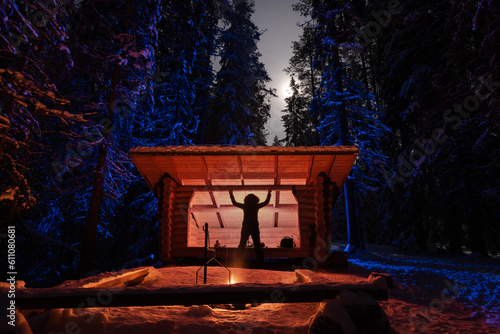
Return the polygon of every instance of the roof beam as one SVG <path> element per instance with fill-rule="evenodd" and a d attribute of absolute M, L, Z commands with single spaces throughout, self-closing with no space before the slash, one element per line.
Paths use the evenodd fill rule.
<path fill-rule="evenodd" d="M 238 156 L 238 165 L 240 177 L 241 183 L 241 185 L 244 185 L 244 183 L 243 170 L 241 156 Z"/>
<path fill-rule="evenodd" d="M 210 205 L 193 205 L 190 209 L 190 211 L 194 213 L 213 212 L 216 210 L 217 215 L 219 215 L 219 212 L 223 210 L 231 210 L 235 208 L 233 205 L 222 205 L 217 209 Z M 273 206 L 267 206 L 260 210 L 267 208 L 281 212 L 297 212 L 298 208 L 298 204 L 281 204 L 277 207 Z"/>
<path fill-rule="evenodd" d="M 327 176 L 331 178 L 331 173 L 336 157 L 334 154 L 331 158 L 331 162 L 329 166 Z"/>
<path fill-rule="evenodd" d="M 217 202 L 215 197 L 213 193 L 213 191 L 209 191 L 209 195 L 214 207 L 217 208 L 221 207 L 220 206 Z"/>
<path fill-rule="evenodd" d="M 308 178 L 306 179 L 311 180 L 312 169 L 314 161 L 314 155 L 311 155 L 310 157 L 308 169 L 309 170 L 308 174 Z"/>
<path fill-rule="evenodd" d="M 266 191 L 270 188 L 274 191 L 291 191 L 293 186 L 294 185 L 280 185 L 276 186 L 268 185 L 248 185 L 242 186 L 244 185 L 236 186 L 232 185 L 202 186 L 190 186 L 188 185 L 183 187 L 186 189 L 188 188 L 192 188 L 188 190 L 199 191 L 227 191 L 232 188 L 235 191 Z"/>
<path fill-rule="evenodd" d="M 206 161 L 205 156 L 202 156 L 202 160 L 203 164 L 206 174 L 205 182 L 210 185 L 212 184 L 211 178 Z"/>
<path fill-rule="evenodd" d="M 216 215 L 217 217 L 221 228 L 224 228 L 225 227 L 221 216 L 220 212 L 216 212 Z"/>

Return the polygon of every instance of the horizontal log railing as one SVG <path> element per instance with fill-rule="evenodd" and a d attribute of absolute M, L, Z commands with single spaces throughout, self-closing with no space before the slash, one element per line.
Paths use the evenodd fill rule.
<path fill-rule="evenodd" d="M 343 290 L 366 293 L 378 300 L 388 300 L 388 294 L 385 279 L 381 278 L 377 282 L 353 284 L 339 283 L 320 284 L 314 283 L 288 284 L 256 284 L 206 285 L 179 286 L 166 288 L 152 289 L 141 287 L 117 288 L 87 288 L 43 289 L 23 289 L 16 292 L 16 308 L 21 309 L 83 308 L 94 307 L 120 307 L 143 306 L 178 305 L 227 304 L 266 303 L 285 303 L 320 302 L 326 299 L 333 299 Z"/>

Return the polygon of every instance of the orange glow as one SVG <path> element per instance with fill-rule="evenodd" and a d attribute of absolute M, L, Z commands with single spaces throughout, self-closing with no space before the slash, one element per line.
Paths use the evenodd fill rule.
<path fill-rule="evenodd" d="M 244 211 L 232 205 L 228 191 L 217 191 L 195 191 L 189 204 L 188 221 L 188 247 L 204 247 L 205 239 L 203 228 L 204 224 L 208 222 L 209 232 L 209 247 L 214 247 L 217 241 L 219 246 L 223 247 L 234 248 L 238 247 Z M 300 231 L 298 217 L 298 204 L 291 190 L 276 190 L 272 192 L 270 204 L 259 210 L 259 223 L 261 242 L 268 248 L 277 248 L 284 237 L 293 237 L 296 248 L 300 248 Z M 241 203 L 248 194 L 253 193 L 262 201 L 266 198 L 268 190 L 264 189 L 251 191 L 245 190 L 234 190 L 235 200 Z M 224 254 L 223 248 L 216 252 Z"/>

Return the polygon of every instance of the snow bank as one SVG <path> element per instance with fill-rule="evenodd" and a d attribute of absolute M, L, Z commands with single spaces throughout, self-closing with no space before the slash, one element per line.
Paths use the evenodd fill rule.
<path fill-rule="evenodd" d="M 308 329 L 308 320 L 316 311 L 318 303 L 296 303 L 292 304 L 258 304 L 239 310 L 219 308 L 209 305 L 177 306 L 128 307 L 69 309 L 60 309 L 47 311 L 28 319 L 34 333 L 55 333 L 68 332 L 95 333 L 152 333 L 242 333 L 246 332 L 279 333 L 306 333 Z M 120 293 L 141 289 L 145 293 L 153 293 L 162 289 L 194 289 L 231 290 L 250 289 L 271 284 L 277 287 L 288 287 L 292 284 L 299 284 L 294 271 L 251 270 L 238 268 L 230 268 L 237 285 L 227 285 L 227 271 L 222 267 L 208 267 L 208 285 L 194 285 L 196 278 L 195 273 L 198 267 L 170 267 L 157 269 L 149 267 L 149 276 L 138 287 L 127 288 Z M 128 271 L 121 271 L 117 273 L 106 273 L 76 281 L 65 282 L 59 287 L 48 289 L 25 289 L 29 292 L 33 291 L 39 296 L 45 293 L 61 291 L 72 289 L 76 294 L 91 291 L 99 291 L 99 288 L 82 288 L 82 286 L 96 286 L 101 283 L 108 281 L 109 277 L 123 275 Z M 318 274 L 322 281 L 328 281 L 327 274 Z M 310 283 L 309 287 L 314 289 L 314 283 Z M 360 278 L 355 278 L 352 282 L 357 282 Z"/>
<path fill-rule="evenodd" d="M 391 301 L 381 303 L 391 318 L 391 323 L 400 324 L 400 329 L 410 332 L 441 333 L 446 331 L 453 332 L 459 331 L 474 333 L 499 333 L 500 325 L 500 261 L 497 259 L 472 256 L 449 258 L 428 255 L 422 256 L 393 254 L 391 249 L 373 245 L 369 251 L 360 251 L 355 254 L 349 254 L 349 262 L 371 270 L 385 272 L 391 274 L 396 284 L 396 288 L 391 293 Z"/>
<path fill-rule="evenodd" d="M 316 314 L 309 319 L 309 333 L 313 334 L 330 333 L 343 333 L 347 334 L 368 333 L 396 333 L 391 327 L 387 317 L 382 309 L 374 298 L 369 295 L 360 292 L 354 293 L 343 289 L 335 299 L 328 300 L 321 303 Z"/>

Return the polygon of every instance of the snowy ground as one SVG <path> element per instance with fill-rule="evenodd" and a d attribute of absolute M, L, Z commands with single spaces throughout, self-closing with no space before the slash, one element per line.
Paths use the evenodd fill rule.
<path fill-rule="evenodd" d="M 390 273 L 394 279 L 396 287 L 390 291 L 390 300 L 381 304 L 388 316 L 394 328 L 401 333 L 500 333 L 500 259 L 485 258 L 474 255 L 453 258 L 432 256 L 400 255 L 394 253 L 394 248 L 377 246 L 368 247 L 368 251 L 360 251 L 355 254 L 349 254 L 349 263 L 363 267 L 373 271 Z"/>
<path fill-rule="evenodd" d="M 371 271 L 391 273 L 396 287 L 390 290 L 390 300 L 380 302 L 395 330 L 400 333 L 500 333 L 500 294 L 499 260 L 487 259 L 470 256 L 452 259 L 392 254 L 392 248 L 376 247 L 369 252 L 363 251 L 349 257 L 350 266 L 346 269 L 320 270 L 316 274 L 334 282 L 356 282 L 365 279 Z M 28 318 L 33 333 L 232 333 L 307 333 L 309 318 L 315 314 L 320 303 L 300 303 L 296 304 L 262 304 L 239 310 L 213 305 L 189 306 L 125 307 L 52 310 Z M 194 284 L 196 267 L 168 267 L 159 269 L 153 269 L 141 285 L 147 287 L 158 287 Z M 294 271 L 253 270 L 232 268 L 233 283 L 297 283 L 297 278 Z M 227 271 L 219 267 L 209 267 L 208 284 L 227 284 Z M 80 287 L 106 279 L 110 274 L 106 273 L 77 281 L 66 281 L 61 287 Z M 202 281 L 201 272 L 198 280 Z"/>
<path fill-rule="evenodd" d="M 302 303 L 300 304 L 265 304 L 241 310 L 228 309 L 214 306 L 210 307 L 206 305 L 185 307 L 181 306 L 135 307 L 100 308 L 90 309 L 52 310 L 39 315 L 29 320 L 34 333 L 63 333 L 68 323 L 72 322 L 83 333 L 226 333 L 307 333 L 309 317 L 316 312 L 317 303 Z M 195 284 L 196 279 L 195 274 L 198 267 L 170 267 L 158 269 L 151 268 L 150 273 L 141 285 L 152 288 L 178 285 Z M 267 284 L 280 282 L 289 284 L 297 282 L 297 277 L 293 271 L 252 270 L 236 268 L 231 268 L 233 283 L 241 283 L 250 282 Z M 227 271 L 220 267 L 209 267 L 207 284 L 227 284 L 228 278 Z M 61 287 L 79 287 L 104 280 L 107 275 L 103 274 L 96 277 L 92 277 L 82 280 L 65 282 Z M 199 272 L 199 283 L 203 280 L 202 275 L 203 271 Z"/>

